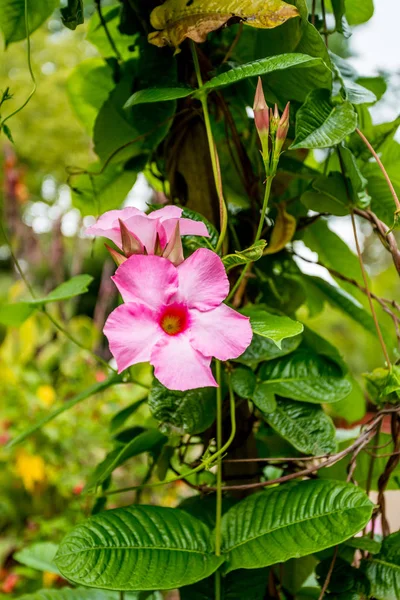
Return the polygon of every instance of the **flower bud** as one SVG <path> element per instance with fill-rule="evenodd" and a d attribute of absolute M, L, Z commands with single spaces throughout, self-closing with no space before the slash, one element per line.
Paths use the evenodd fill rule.
<path fill-rule="evenodd" d="M 127 258 L 134 254 L 143 254 L 144 249 L 143 245 L 137 237 L 129 230 L 121 219 L 119 219 L 120 230 L 121 234 L 122 249 L 124 254 Z"/>
<path fill-rule="evenodd" d="M 162 256 L 172 262 L 176 267 L 184 261 L 182 242 L 181 238 L 179 220 L 178 220 L 173 234 L 170 239 L 168 243 L 164 249 Z"/>
<path fill-rule="evenodd" d="M 263 91 L 261 78 L 259 76 L 256 91 L 253 107 L 255 124 L 259 135 L 262 147 L 262 153 L 264 160 L 268 160 L 269 128 L 269 109 L 265 100 L 264 92 Z"/>
<path fill-rule="evenodd" d="M 290 103 L 288 102 L 280 119 L 277 130 L 276 135 L 275 146 L 274 151 L 274 155 L 277 156 L 280 154 L 288 132 L 289 126 L 289 109 Z"/>
<path fill-rule="evenodd" d="M 274 136 L 278 128 L 280 119 L 278 108 L 276 103 L 274 107 L 274 111 L 273 112 L 271 107 L 270 112 L 270 132 L 272 137 Z"/>

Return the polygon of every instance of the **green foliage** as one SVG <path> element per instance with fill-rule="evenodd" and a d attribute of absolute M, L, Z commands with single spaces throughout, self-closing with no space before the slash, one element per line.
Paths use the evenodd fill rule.
<path fill-rule="evenodd" d="M 203 579 L 214 572 L 222 563 L 224 559 L 213 554 L 209 529 L 200 521 L 181 510 L 152 506 L 134 506 L 104 512 L 89 519 L 74 529 L 62 542 L 56 556 L 56 564 L 64 576 L 76 583 L 84 582 L 86 586 L 118 590 L 133 590 L 171 589 Z M 148 568 L 150 560 L 154 568 Z"/>
<path fill-rule="evenodd" d="M 38 543 L 24 549 L 14 554 L 15 560 L 24 565 L 42 571 L 54 573 L 58 575 L 59 571 L 54 563 L 54 558 L 58 548 L 56 544 L 49 542 L 44 542 L 42 543 Z"/>
<path fill-rule="evenodd" d="M 23 40 L 26 36 L 25 7 L 25 0 L 4 0 L 0 13 L 0 28 L 3 33 L 6 47 L 11 43 Z M 31 5 L 27 4 L 28 11 L 29 33 L 34 32 L 51 14 L 58 4 L 58 0 L 42 0 L 39 5 L 34 7 L 35 9 L 31 11 Z"/>
<path fill-rule="evenodd" d="M 279 349 L 282 349 L 282 340 L 296 336 L 303 332 L 303 325 L 287 317 L 274 315 L 269 313 L 260 306 L 249 306 L 242 310 L 242 314 L 249 317 L 253 332 L 258 335 L 265 337 L 275 342 Z"/>
<path fill-rule="evenodd" d="M 226 271 L 228 271 L 232 268 L 236 266 L 250 263 L 255 261 L 261 258 L 263 254 L 266 244 L 265 240 L 260 240 L 253 245 L 245 250 L 239 252 L 237 251 L 233 254 L 229 254 L 223 257 L 223 261 Z"/>
<path fill-rule="evenodd" d="M 215 419 L 215 390 L 212 388 L 204 388 L 192 390 L 185 392 L 173 391 L 166 388 L 154 378 L 152 389 L 149 396 L 149 407 L 152 412 L 155 419 L 161 423 L 161 430 L 165 433 L 192 433 L 190 434 L 200 433 L 209 427 Z"/>
<path fill-rule="evenodd" d="M 351 383 L 345 379 L 337 365 L 325 358 L 307 350 L 299 350 L 284 357 L 267 362 L 261 366 L 258 374 L 262 381 L 266 382 L 274 393 L 296 400 L 314 403 L 329 403 L 338 401 L 349 395 L 351 391 Z"/>
<path fill-rule="evenodd" d="M 78 25 L 83 24 L 84 20 L 83 9 L 83 0 L 68 0 L 67 6 L 60 9 L 61 17 L 63 24 L 70 29 L 75 30 Z"/>
<path fill-rule="evenodd" d="M 399 597 L 400 589 L 400 532 L 396 532 L 384 539 L 380 553 L 373 556 L 363 562 L 361 568 L 367 577 L 370 583 L 370 595 L 378 600 L 395 600 Z"/>
<path fill-rule="evenodd" d="M 322 89 L 317 89 L 309 94 L 304 104 L 298 111 L 296 121 L 296 136 L 291 148 L 327 148 L 341 142 L 350 134 L 354 131 L 357 126 L 357 115 L 353 107 L 348 101 L 335 105 L 330 101 L 330 94 L 328 90 Z"/>
<path fill-rule="evenodd" d="M 333 482 L 328 485 L 321 481 L 306 481 L 252 495 L 233 507 L 224 515 L 222 523 L 223 541 L 223 550 L 227 560 L 225 571 L 229 572 L 238 568 L 252 568 L 269 565 L 313 553 L 341 542 L 358 532 L 368 521 L 371 515 L 373 506 L 364 493 L 351 484 Z"/>

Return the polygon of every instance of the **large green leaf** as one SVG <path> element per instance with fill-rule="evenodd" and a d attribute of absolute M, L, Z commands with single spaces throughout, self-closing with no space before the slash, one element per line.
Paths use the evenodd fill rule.
<path fill-rule="evenodd" d="M 54 562 L 54 558 L 58 548 L 58 545 L 51 542 L 39 542 L 17 552 L 13 556 L 13 558 L 22 564 L 40 571 L 52 572 L 59 575 L 59 571 Z"/>
<path fill-rule="evenodd" d="M 351 391 L 351 383 L 344 378 L 340 368 L 333 362 L 311 351 L 301 349 L 287 356 L 263 364 L 259 371 L 259 377 L 270 386 L 274 393 L 296 400 L 314 403 L 329 403 L 338 401 L 349 395 Z"/>
<path fill-rule="evenodd" d="M 140 104 L 153 103 L 179 99 L 186 97 L 193 93 L 195 89 L 185 86 L 178 87 L 158 87 L 143 89 L 136 92 L 126 101 L 124 108 L 128 108 Z"/>
<path fill-rule="evenodd" d="M 312 190 L 307 190 L 301 197 L 301 202 L 308 208 L 320 212 L 327 212 L 337 216 L 341 216 L 349 214 L 349 202 L 347 196 L 345 184 L 343 178 L 340 173 L 332 172 L 327 176 L 321 176 L 312 182 Z"/>
<path fill-rule="evenodd" d="M 227 572 L 240 568 L 251 569 L 274 564 L 293 558 L 307 555 L 335 545 L 351 537 L 365 526 L 372 514 L 373 504 L 361 490 L 350 484 L 335 482 L 326 482 L 318 480 L 308 480 L 292 485 L 284 485 L 248 497 L 230 509 L 222 518 L 222 548 L 227 560 L 226 567 Z"/>
<path fill-rule="evenodd" d="M 362 562 L 361 568 L 368 578 L 370 583 L 370 591 L 371 597 L 381 600 L 398 600 L 400 597 L 400 531 L 387 537 L 383 540 L 381 552 L 378 554 Z"/>
<path fill-rule="evenodd" d="M 241 313 L 249 317 L 253 332 L 254 333 L 267 338 L 275 342 L 278 348 L 282 349 L 282 340 L 296 336 L 302 332 L 304 328 L 302 324 L 289 318 L 290 317 L 274 315 L 268 312 L 260 306 L 249 306 L 240 311 Z"/>
<path fill-rule="evenodd" d="M 302 107 L 298 110 L 296 118 L 296 136 L 291 148 L 328 148 L 343 141 L 347 136 L 354 131 L 357 126 L 357 115 L 350 102 L 346 101 L 340 104 L 333 105 L 330 100 L 330 91 L 323 89 L 317 89 L 310 93 Z"/>
<path fill-rule="evenodd" d="M 156 429 L 149 429 L 138 434 L 129 442 L 121 446 L 123 447 L 118 446 L 108 454 L 104 460 L 98 465 L 87 483 L 87 490 L 90 490 L 102 484 L 113 472 L 117 468 L 131 458 L 145 452 L 150 452 L 167 441 L 166 437 Z"/>
<path fill-rule="evenodd" d="M 67 82 L 67 91 L 69 100 L 77 116 L 85 126 L 88 132 L 91 134 L 98 113 L 115 85 L 112 75 L 112 69 L 101 58 L 91 58 L 79 63 L 74 69 Z"/>
<path fill-rule="evenodd" d="M 273 360 L 278 357 L 286 355 L 290 353 L 298 347 L 301 341 L 301 334 L 283 340 L 280 349 L 275 342 L 263 336 L 256 334 L 254 334 L 250 345 L 242 355 L 235 360 L 238 362 L 253 367 L 263 361 Z"/>
<path fill-rule="evenodd" d="M 187 433 L 193 434 L 202 432 L 206 429 L 213 423 L 215 416 L 215 389 L 208 387 L 183 392 L 170 390 L 163 386 L 158 380 L 154 379 L 152 388 L 149 397 L 149 407 L 154 417 L 162 423 L 161 428 L 163 432 L 168 433 L 174 432 Z"/>
<path fill-rule="evenodd" d="M 331 419 L 320 407 L 305 403 L 293 401 L 278 397 L 276 400 L 276 410 L 273 412 L 263 413 L 264 418 L 271 427 L 298 450 L 305 454 L 317 455 L 334 452 L 337 446 L 335 440 L 335 428 Z M 262 406 L 258 406 L 255 395 L 253 399 L 254 402 L 262 412 Z"/>
<path fill-rule="evenodd" d="M 229 85 L 250 77 L 254 77 L 293 68 L 308 69 L 312 69 L 311 73 L 315 83 L 315 87 L 330 87 L 331 79 L 331 72 L 322 59 L 299 53 L 289 53 L 261 59 L 245 64 L 239 65 L 229 70 L 214 77 L 203 86 L 202 90 L 211 90 Z"/>
<path fill-rule="evenodd" d="M 10 43 L 20 41 L 26 37 L 25 14 L 25 0 L 2 0 L 0 12 L 0 28 L 3 32 L 6 48 Z M 52 13 L 59 3 L 58 0 L 42 0 L 39 2 L 27 2 L 28 9 L 29 31 L 31 33 L 35 31 Z"/>
<path fill-rule="evenodd" d="M 61 542 L 56 558 L 56 563 L 63 575 L 72 581 L 91 587 L 120 590 L 133 590 L 172 589 L 193 583 L 210 575 L 221 565 L 224 559 L 213 554 L 210 531 L 201 521 L 178 509 L 152 506 L 131 506 L 101 513 L 91 518 L 74 528 Z"/>
<path fill-rule="evenodd" d="M 370 19 L 374 13 L 374 9 L 373 0 L 362 0 L 362 3 L 358 0 L 345 0 L 345 11 L 348 22 L 351 25 L 356 25 L 364 23 Z"/>

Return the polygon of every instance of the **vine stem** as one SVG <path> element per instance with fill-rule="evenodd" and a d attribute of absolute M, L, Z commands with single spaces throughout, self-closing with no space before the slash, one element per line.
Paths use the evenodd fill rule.
<path fill-rule="evenodd" d="M 31 49 L 29 27 L 28 4 L 28 0 L 25 0 L 24 8 L 25 18 L 25 29 L 27 41 L 27 56 L 28 68 L 31 79 L 33 83 L 32 89 L 24 103 L 9 115 L 0 123 L 2 127 L 10 118 L 14 116 L 18 113 L 27 105 L 34 94 L 35 94 L 37 86 L 36 87 L 36 82 L 32 67 L 31 60 Z"/>
<path fill-rule="evenodd" d="M 262 209 L 260 218 L 255 238 L 253 244 L 257 243 L 260 239 L 264 225 L 265 217 L 271 191 L 272 183 L 274 176 L 274 174 L 267 178 Z M 228 296 L 225 302 L 228 302 L 232 299 L 249 269 L 252 263 L 247 263 L 243 269 L 235 284 L 230 291 Z"/>
<path fill-rule="evenodd" d="M 228 218 L 227 214 L 227 210 L 223 194 L 221 176 L 217 152 L 213 137 L 207 101 L 207 94 L 202 90 L 203 84 L 198 57 L 194 42 L 191 39 L 191 49 L 196 76 L 200 92 L 199 97 L 202 106 L 210 155 L 214 179 L 219 201 L 220 219 L 220 234 L 215 251 L 218 252 L 221 248 L 226 235 Z"/>
<path fill-rule="evenodd" d="M 236 434 L 236 424 L 235 401 L 233 391 L 229 381 L 230 396 L 229 394 L 230 402 L 231 432 L 226 443 L 210 457 L 204 458 L 201 464 L 195 468 L 179 475 L 166 481 L 151 483 L 141 484 L 134 486 L 107 491 L 96 496 L 97 497 L 101 497 L 123 493 L 145 487 L 158 487 L 184 479 L 191 475 L 198 473 L 205 469 L 209 469 L 215 465 L 220 457 L 222 457 L 228 449 L 233 441 Z"/>
<path fill-rule="evenodd" d="M 397 195 L 393 185 L 387 172 L 383 164 L 378 155 L 366 137 L 357 127 L 356 132 L 362 140 L 369 150 L 375 159 L 383 174 L 387 183 L 394 200 L 396 207 L 396 213 L 400 211 L 400 202 Z"/>
<path fill-rule="evenodd" d="M 219 456 L 217 464 L 217 481 L 216 504 L 216 516 L 215 539 L 215 552 L 216 556 L 220 556 L 221 542 L 221 526 L 222 504 L 222 465 L 221 456 Z M 221 378 L 221 362 L 216 359 L 216 378 L 218 385 L 216 393 L 217 401 L 216 430 L 216 437 L 217 451 L 220 451 L 222 444 L 222 401 Z M 217 594 L 215 599 L 218 600 Z"/>

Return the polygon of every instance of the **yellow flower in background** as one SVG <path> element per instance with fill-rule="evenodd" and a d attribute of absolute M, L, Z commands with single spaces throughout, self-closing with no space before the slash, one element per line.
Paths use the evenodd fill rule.
<path fill-rule="evenodd" d="M 15 467 L 15 470 L 18 476 L 22 479 L 25 489 L 33 494 L 35 490 L 36 485 L 46 481 L 46 473 L 45 464 L 41 456 L 28 454 L 23 448 L 17 452 Z"/>
<path fill-rule="evenodd" d="M 56 393 L 53 387 L 49 385 L 40 385 L 37 389 L 36 395 L 44 406 L 48 407 L 52 405 L 56 399 Z"/>
<path fill-rule="evenodd" d="M 60 576 L 55 573 L 46 571 L 44 572 L 43 573 L 43 587 L 48 588 L 52 587 L 55 582 L 58 578 Z"/>

